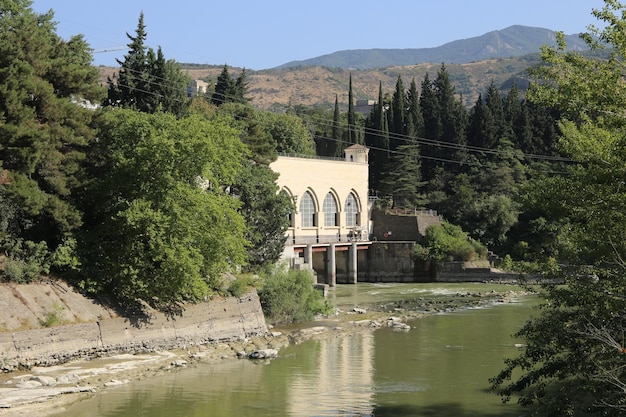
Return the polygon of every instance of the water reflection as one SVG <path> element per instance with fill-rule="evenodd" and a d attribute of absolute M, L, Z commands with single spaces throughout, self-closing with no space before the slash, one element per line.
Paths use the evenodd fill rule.
<path fill-rule="evenodd" d="M 316 343 L 318 348 L 315 354 L 317 361 L 317 367 L 314 372 L 296 372 L 289 377 L 290 381 L 288 392 L 289 416 L 352 416 L 371 415 L 372 411 L 373 382 L 374 336 L 370 332 L 361 335 L 325 340 Z"/>
<path fill-rule="evenodd" d="M 281 350 L 279 357 L 271 362 L 254 362 L 246 360 L 228 360 L 215 364 L 203 364 L 98 393 L 92 398 L 70 408 L 58 416 L 153 417 L 229 417 L 326 416 L 341 417 L 469 416 L 488 417 L 521 415 L 521 410 L 514 405 L 502 405 L 498 397 L 485 393 L 488 378 L 494 375 L 502 368 L 504 358 L 517 354 L 515 344 L 520 342 L 510 337 L 523 323 L 531 312 L 531 303 L 520 303 L 425 317 L 411 322 L 412 329 L 408 332 L 398 332 L 387 328 L 365 333 L 308 342 Z M 358 286 L 346 289 L 349 297 L 375 297 L 370 294 L 352 293 Z M 370 286 L 365 291 L 387 291 L 386 287 Z M 419 290 L 407 286 L 402 289 L 413 293 Z M 445 290 L 462 291 L 455 288 Z"/>

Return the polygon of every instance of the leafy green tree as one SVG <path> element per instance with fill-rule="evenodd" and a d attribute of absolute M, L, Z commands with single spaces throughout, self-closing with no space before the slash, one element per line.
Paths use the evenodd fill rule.
<path fill-rule="evenodd" d="M 230 192 L 239 199 L 241 205 L 239 209 L 246 222 L 245 239 L 250 243 L 248 247 L 248 261 L 250 269 L 256 269 L 278 261 L 284 248 L 285 232 L 289 224 L 289 215 L 293 210 L 291 199 L 285 193 L 280 193 L 276 184 L 277 176 L 268 165 L 277 158 L 277 143 L 267 125 L 279 125 L 283 122 L 265 123 L 274 116 L 253 109 L 250 105 L 231 102 L 219 107 L 220 116 L 229 115 L 229 122 L 240 131 L 240 139 L 248 148 L 247 159 L 237 177 Z M 302 130 L 285 128 L 282 134 L 289 136 L 304 134 Z M 290 114 L 276 116 L 282 120 L 287 116 L 290 121 L 300 121 L 297 115 Z"/>
<path fill-rule="evenodd" d="M 161 308 L 186 300 L 199 300 L 209 294 L 211 289 L 217 286 L 223 272 L 245 263 L 246 243 L 244 232 L 244 220 L 239 210 L 241 202 L 226 192 L 229 186 L 234 183 L 241 169 L 244 151 L 236 131 L 220 121 L 208 122 L 197 116 L 179 119 L 164 113 L 154 115 L 127 110 L 116 110 L 105 113 L 99 141 L 90 155 L 92 180 L 89 186 L 89 199 L 86 203 L 86 219 L 79 244 L 84 258 L 83 284 L 88 290 L 111 293 L 119 300 L 133 302 L 140 299 Z"/>
<path fill-rule="evenodd" d="M 86 150 L 96 134 L 89 126 L 96 113 L 88 108 L 90 103 L 99 102 L 103 96 L 97 69 L 91 66 L 91 51 L 82 36 L 73 36 L 66 42 L 57 35 L 52 11 L 42 14 L 35 13 L 31 8 L 32 2 L 27 0 L 0 1 L 0 205 L 2 209 L 0 216 L 0 253 L 4 252 L 10 259 L 38 259 L 41 247 L 53 253 L 65 244 L 82 222 L 80 209 L 76 205 L 76 193 L 82 186 L 81 164 Z M 46 272 L 47 266 L 33 273 Z"/>
<path fill-rule="evenodd" d="M 256 114 L 262 126 L 272 137 L 276 145 L 276 152 L 301 155 L 315 155 L 315 143 L 309 130 L 300 118 L 295 115 L 289 114 L 278 114 L 266 112 L 260 112 Z"/>
<path fill-rule="evenodd" d="M 544 295 L 546 301 L 539 313 L 517 333 L 528 344 L 519 356 L 507 361 L 505 369 L 492 380 L 494 389 L 506 399 L 517 395 L 521 404 L 536 407 L 538 415 L 587 415 L 620 416 L 626 411 L 624 352 L 623 334 L 626 327 L 624 290 L 626 286 L 626 236 L 625 225 L 626 201 L 622 188 L 625 179 L 626 145 L 624 131 L 626 124 L 622 109 L 626 106 L 626 84 L 623 78 L 624 58 L 626 51 L 625 6 L 614 0 L 606 0 L 603 9 L 593 9 L 594 16 L 607 24 L 602 30 L 591 27 L 585 39 L 594 48 L 602 47 L 592 35 L 612 48 L 609 59 L 595 59 L 567 50 L 563 34 L 557 36 L 558 47 L 542 49 L 543 64 L 533 72 L 539 81 L 530 92 L 529 98 L 543 106 L 556 107 L 565 116 L 559 124 L 562 150 L 579 164 L 571 165 L 567 176 L 537 179 L 533 182 L 531 199 L 544 210 L 545 219 L 566 218 L 567 229 L 559 232 L 560 262 L 568 261 L 569 265 L 559 273 L 567 285 L 548 287 Z"/>
<path fill-rule="evenodd" d="M 294 209 L 292 200 L 284 193 L 280 193 L 276 181 L 279 175 L 271 170 L 269 166 L 257 163 L 245 164 L 237 179 L 235 192 L 241 201 L 241 212 L 246 222 L 246 240 L 250 243 L 248 251 L 248 261 L 250 266 L 254 268 L 276 263 L 280 258 L 284 249 L 286 238 L 285 232 L 289 226 L 289 215 Z"/>
<path fill-rule="evenodd" d="M 240 137 L 242 142 L 247 146 L 250 151 L 249 158 L 255 163 L 268 165 L 276 159 L 278 153 L 276 141 L 266 127 L 266 125 L 263 121 L 263 116 L 259 115 L 260 111 L 255 110 L 252 106 L 233 102 L 228 102 L 219 107 L 219 115 L 214 117 L 226 116 L 231 124 L 241 132 Z"/>

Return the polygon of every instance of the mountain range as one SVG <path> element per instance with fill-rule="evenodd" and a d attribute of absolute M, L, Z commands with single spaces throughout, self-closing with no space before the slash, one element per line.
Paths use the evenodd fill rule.
<path fill-rule="evenodd" d="M 266 110 L 283 111 L 291 105 L 315 106 L 332 110 L 336 95 L 343 110 L 347 109 L 349 80 L 352 76 L 354 99 L 377 99 L 379 83 L 385 93 L 393 93 L 398 76 L 402 76 L 406 89 L 413 78 L 419 86 L 427 73 L 432 81 L 443 63 L 457 94 L 468 108 L 473 106 L 480 93 L 484 93 L 492 82 L 503 90 L 507 90 L 514 81 L 522 91 L 528 84 L 526 70 L 540 62 L 540 49 L 543 44 L 555 45 L 556 34 L 552 30 L 518 25 L 472 38 L 454 41 L 435 48 L 411 49 L 367 49 L 356 51 L 341 51 L 302 61 L 294 61 L 276 68 L 258 71 L 246 70 L 248 77 L 248 96 L 255 107 Z M 214 84 L 224 65 L 182 64 L 184 71 L 193 79 L 202 79 Z M 570 50 L 583 50 L 587 47 L 577 35 L 567 35 L 566 39 Z M 118 69 L 110 67 L 101 67 L 102 83 Z M 231 76 L 237 76 L 242 68 L 228 68 Z"/>
<path fill-rule="evenodd" d="M 518 56 L 539 52 L 541 46 L 547 44 L 552 46 L 556 44 L 556 35 L 554 31 L 542 28 L 515 25 L 504 29 L 488 32 L 481 36 L 460 40 L 453 41 L 437 47 L 409 49 L 373 49 L 343 50 L 313 58 L 297 61 L 291 61 L 276 68 L 285 68 L 301 66 L 317 66 L 361 70 L 387 67 L 392 66 L 404 66 L 425 63 L 442 63 L 459 64 L 488 59 Z M 582 50 L 587 49 L 586 44 L 576 35 L 566 35 L 567 46 L 572 50 Z"/>

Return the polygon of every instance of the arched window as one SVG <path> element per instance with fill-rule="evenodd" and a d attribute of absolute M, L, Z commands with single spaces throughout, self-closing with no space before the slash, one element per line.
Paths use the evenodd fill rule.
<path fill-rule="evenodd" d="M 347 196 L 345 204 L 346 222 L 346 227 L 353 227 L 358 225 L 359 209 L 356 198 L 352 192 Z"/>
<path fill-rule="evenodd" d="M 303 194 L 301 199 L 300 206 L 300 210 L 302 222 L 302 227 L 312 227 L 316 226 L 315 221 L 315 205 L 311 195 L 308 191 Z"/>
<path fill-rule="evenodd" d="M 333 194 L 329 192 L 326 196 L 323 203 L 324 219 L 324 226 L 338 226 L 337 215 L 337 203 Z"/>
<path fill-rule="evenodd" d="M 294 221 L 295 217 L 293 211 L 288 214 L 289 226 L 287 227 L 295 227 Z M 293 197 L 291 197 L 284 189 L 279 192 L 280 196 L 287 200 L 288 199 L 292 201 L 293 203 Z"/>

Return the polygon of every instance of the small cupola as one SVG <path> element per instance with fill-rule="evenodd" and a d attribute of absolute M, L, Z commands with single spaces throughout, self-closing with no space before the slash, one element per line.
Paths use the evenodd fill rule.
<path fill-rule="evenodd" d="M 344 150 L 345 156 L 345 160 L 348 162 L 354 162 L 358 163 L 367 164 L 368 162 L 368 158 L 369 148 L 359 144 L 355 144 L 348 147 Z"/>

